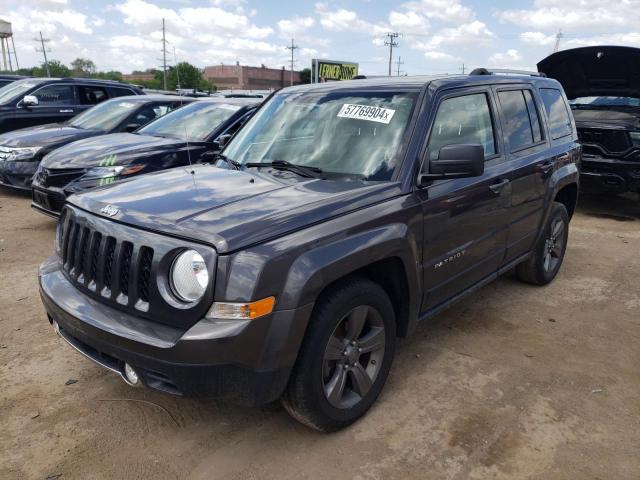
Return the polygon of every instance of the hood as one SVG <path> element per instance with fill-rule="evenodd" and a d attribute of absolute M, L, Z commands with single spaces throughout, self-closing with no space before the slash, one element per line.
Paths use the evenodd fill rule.
<path fill-rule="evenodd" d="M 85 168 L 99 166 L 102 161 L 108 158 L 110 161 L 109 166 L 129 164 L 131 160 L 160 153 L 164 154 L 177 151 L 186 144 L 181 140 L 128 133 L 115 133 L 93 138 L 77 141 L 56 150 L 47 155 L 43 160 L 43 166 L 54 169 L 61 168 Z"/>
<path fill-rule="evenodd" d="M 578 128 L 618 128 L 628 130 L 640 130 L 640 111 L 624 111 L 614 110 L 579 108 L 581 109 L 571 109 Z"/>
<path fill-rule="evenodd" d="M 77 140 L 103 134 L 102 132 L 94 130 L 86 130 L 75 128 L 61 124 L 50 124 L 16 130 L 0 135 L 0 145 L 10 147 L 42 147 L 47 148 L 63 145 Z"/>
<path fill-rule="evenodd" d="M 113 220 L 166 234 L 183 237 L 214 246 L 220 254 L 239 249 L 363 207 L 400 194 L 399 183 L 368 184 L 354 181 L 331 181 L 307 179 L 298 183 L 283 183 L 268 175 L 247 171 L 227 170 L 208 165 L 198 165 L 190 168 L 176 168 L 146 175 L 105 188 L 99 188 L 83 194 L 69 197 L 68 202 L 100 216 L 102 207 L 110 205 L 118 209 Z"/>
<path fill-rule="evenodd" d="M 613 46 L 593 46 L 566 50 L 557 52 L 540 61 L 537 66 L 539 71 L 559 81 L 562 85 L 569 99 L 590 96 L 607 96 L 640 97 L 640 48 Z"/>

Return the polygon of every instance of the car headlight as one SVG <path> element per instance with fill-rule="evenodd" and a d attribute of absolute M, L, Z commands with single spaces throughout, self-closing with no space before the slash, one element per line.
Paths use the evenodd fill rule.
<path fill-rule="evenodd" d="M 42 147 L 32 147 L 10 148 L 4 147 L 0 153 L 0 160 L 11 161 L 17 161 L 28 160 L 34 158 L 36 154 L 40 151 Z"/>
<path fill-rule="evenodd" d="M 632 143 L 634 147 L 640 147 L 640 132 L 629 132 L 629 135 L 631 139 Z"/>
<path fill-rule="evenodd" d="M 171 288 L 174 294 L 180 299 L 187 302 L 194 302 L 200 299 L 204 294 L 209 283 L 209 276 L 204 258 L 199 253 L 194 250 L 186 250 L 177 256 L 173 262 L 170 271 Z"/>
<path fill-rule="evenodd" d="M 123 166 L 95 167 L 90 169 L 83 175 L 82 180 L 99 180 L 98 186 L 110 184 L 114 182 L 116 177 L 120 177 L 133 174 L 138 172 L 145 168 L 145 165 L 137 164 L 139 165 Z"/>

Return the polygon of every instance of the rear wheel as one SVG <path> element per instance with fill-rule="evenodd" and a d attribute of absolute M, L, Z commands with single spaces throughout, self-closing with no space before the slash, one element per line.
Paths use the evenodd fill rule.
<path fill-rule="evenodd" d="M 373 404 L 383 387 L 392 362 L 395 339 L 395 316 L 389 297 L 380 286 L 366 279 L 357 278 L 343 281 L 327 290 L 318 301 L 287 389 L 282 399 L 284 407 L 295 419 L 312 428 L 323 431 L 335 431 L 352 423 L 362 416 Z"/>
<path fill-rule="evenodd" d="M 565 205 L 554 201 L 543 233 L 534 249 L 532 256 L 527 260 L 516 267 L 516 274 L 520 280 L 536 285 L 545 285 L 551 282 L 557 274 L 562 264 L 566 249 L 568 237 L 569 218 Z"/>

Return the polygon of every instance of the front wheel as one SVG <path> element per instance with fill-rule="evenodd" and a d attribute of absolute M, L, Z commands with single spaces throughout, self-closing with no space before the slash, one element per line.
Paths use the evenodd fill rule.
<path fill-rule="evenodd" d="M 516 267 L 517 277 L 522 281 L 536 285 L 545 285 L 551 282 L 557 274 L 563 262 L 568 239 L 569 217 L 565 206 L 558 202 L 554 202 L 542 235 L 536 245 L 530 258 Z"/>
<path fill-rule="evenodd" d="M 349 425 L 365 414 L 375 401 L 383 387 L 389 372 L 393 356 L 395 340 L 395 315 L 390 299 L 384 290 L 377 284 L 365 279 L 355 278 L 343 281 L 329 288 L 320 298 L 313 313 L 300 353 L 282 401 L 285 408 L 295 419 L 312 428 L 325 432 L 334 431 Z"/>

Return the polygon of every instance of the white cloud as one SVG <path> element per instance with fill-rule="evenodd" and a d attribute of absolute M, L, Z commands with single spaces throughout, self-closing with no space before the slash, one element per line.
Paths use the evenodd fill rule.
<path fill-rule="evenodd" d="M 356 33 L 374 35 L 381 35 L 385 33 L 390 29 L 386 26 L 381 24 L 375 24 L 362 19 L 358 16 L 357 12 L 341 8 L 337 10 L 329 10 L 329 5 L 326 3 L 316 3 L 316 12 L 319 16 L 322 27 L 331 31 L 341 32 L 346 31 L 356 34 Z"/>
<path fill-rule="evenodd" d="M 443 52 L 433 51 L 426 51 L 428 52 L 424 52 L 424 55 L 427 59 L 432 60 L 439 61 L 448 60 L 456 60 L 456 57 L 452 55 Z"/>
<path fill-rule="evenodd" d="M 504 67 L 510 67 L 517 64 L 523 59 L 519 52 L 515 49 L 510 49 L 505 52 L 498 52 L 490 56 L 488 61 L 490 65 Z"/>
<path fill-rule="evenodd" d="M 426 17 L 411 10 L 405 12 L 391 11 L 389 15 L 389 22 L 394 30 L 404 33 L 426 33 L 430 27 L 430 22 Z"/>
<path fill-rule="evenodd" d="M 554 44 L 556 40 L 556 34 L 548 35 L 542 32 L 531 32 L 527 31 L 520 34 L 520 40 L 524 43 L 529 45 L 540 46 L 549 46 Z"/>
<path fill-rule="evenodd" d="M 476 20 L 471 22 L 462 24 L 454 28 L 444 28 L 435 33 L 432 37 L 425 41 L 417 41 L 412 44 L 412 47 L 420 50 L 431 51 L 438 50 L 442 47 L 447 46 L 474 46 L 489 45 L 497 36 L 482 22 Z"/>
<path fill-rule="evenodd" d="M 406 9 L 429 19 L 453 23 L 458 23 L 467 22 L 476 19 L 473 10 L 461 4 L 460 0 L 418 0 L 406 3 L 402 5 Z"/>
<path fill-rule="evenodd" d="M 291 38 L 306 35 L 309 29 L 314 26 L 315 22 L 314 18 L 310 17 L 296 17 L 292 19 L 284 19 L 277 22 L 277 24 L 279 31 L 284 37 Z"/>
<path fill-rule="evenodd" d="M 526 27 L 544 30 L 553 30 L 562 29 L 566 31 L 591 29 L 604 30 L 615 28 L 627 27 L 633 25 L 632 19 L 636 19 L 635 26 L 637 22 L 640 5 L 640 0 L 616 0 L 609 2 L 603 2 L 599 0 L 535 0 L 533 9 L 513 9 L 495 13 L 501 20 Z"/>

